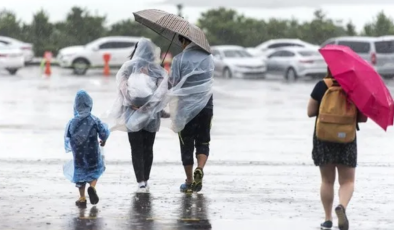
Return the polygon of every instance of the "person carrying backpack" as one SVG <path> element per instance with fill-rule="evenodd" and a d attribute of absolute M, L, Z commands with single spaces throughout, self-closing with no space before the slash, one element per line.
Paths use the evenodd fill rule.
<path fill-rule="evenodd" d="M 319 166 L 322 180 L 320 194 L 325 213 L 325 220 L 321 225 L 321 229 L 330 229 L 333 227 L 332 218 L 332 212 L 334 196 L 334 184 L 336 176 L 336 168 L 338 171 L 338 178 L 340 186 L 339 191 L 339 205 L 334 209 L 338 218 L 338 226 L 340 230 L 349 230 L 349 222 L 346 215 L 346 209 L 351 199 L 354 189 L 355 173 L 355 169 L 357 165 L 357 138 L 358 122 L 367 122 L 367 117 L 361 113 L 355 105 L 350 101 L 341 87 L 332 75 L 328 67 L 326 77 L 315 85 L 308 104 L 307 113 L 309 117 L 316 117 L 315 130 L 314 128 L 312 157 L 315 165 Z"/>

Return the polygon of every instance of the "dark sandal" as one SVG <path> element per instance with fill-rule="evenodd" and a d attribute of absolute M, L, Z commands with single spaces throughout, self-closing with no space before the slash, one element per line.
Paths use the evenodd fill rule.
<path fill-rule="evenodd" d="M 88 190 L 89 197 L 90 201 L 90 203 L 94 205 L 98 203 L 99 202 L 99 198 L 97 194 L 96 189 L 93 187 L 89 187 Z"/>

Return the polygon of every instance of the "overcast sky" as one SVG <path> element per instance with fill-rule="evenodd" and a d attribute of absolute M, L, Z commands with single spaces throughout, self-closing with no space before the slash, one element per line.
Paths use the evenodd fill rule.
<path fill-rule="evenodd" d="M 321 7 L 331 18 L 344 20 L 345 22 L 352 20 L 356 26 L 360 31 L 365 23 L 371 21 L 376 14 L 382 10 L 389 15 L 394 15 L 394 4 L 394 0 L 292 0 L 265 0 L 263 4 L 261 0 L 199 0 L 195 1 L 189 0 L 167 0 L 172 2 L 180 1 L 189 3 L 184 6 L 184 14 L 190 21 L 195 22 L 201 13 L 213 7 L 219 6 L 221 2 L 227 2 L 227 7 L 231 7 L 247 16 L 262 19 L 267 19 L 273 17 L 288 19 L 293 17 L 303 21 L 310 20 L 313 16 L 313 11 Z M 52 21 L 56 21 L 63 20 L 71 7 L 76 6 L 85 7 L 93 13 L 97 13 L 103 15 L 107 15 L 107 23 L 111 24 L 120 20 L 129 18 L 133 18 L 132 12 L 148 8 L 158 8 L 175 14 L 178 10 L 174 4 L 165 3 L 166 0 L 134 0 L 129 1 L 121 0 L 57 0 L 2 0 L 1 7 L 14 11 L 22 21 L 30 22 L 34 13 L 41 9 L 43 9 L 48 12 Z M 271 4 L 271 8 L 263 7 L 238 7 L 239 3 L 245 6 L 258 3 L 262 5 L 268 2 L 279 2 L 287 6 L 281 9 L 277 4 Z M 310 7 L 313 2 L 321 2 L 320 7 L 316 5 L 312 7 Z M 205 2 L 210 4 L 205 7 L 196 5 L 200 5 Z M 359 2 L 356 4 L 347 4 L 350 2 Z M 328 5 L 327 2 L 336 3 Z M 375 2 L 367 4 L 362 2 Z M 291 4 L 300 6 L 295 7 Z"/>
<path fill-rule="evenodd" d="M 318 7 L 329 4 L 333 5 L 350 4 L 362 5 L 389 4 L 394 4 L 392 0 L 259 0 L 199 0 L 197 1 L 188 1 L 187 5 L 194 6 L 209 6 L 214 7 L 223 6 L 246 7 L 286 8 L 297 7 Z M 184 5 L 185 0 L 165 0 L 163 1 L 169 4 L 176 4 L 183 3 Z"/>

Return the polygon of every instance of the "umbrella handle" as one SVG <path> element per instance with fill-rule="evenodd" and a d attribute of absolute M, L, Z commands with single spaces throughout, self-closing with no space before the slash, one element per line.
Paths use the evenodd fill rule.
<path fill-rule="evenodd" d="M 174 33 L 174 35 L 171 41 L 170 45 L 169 45 L 164 57 L 161 64 L 163 67 L 164 61 L 166 58 L 168 52 L 173 42 L 176 35 L 176 33 Z"/>

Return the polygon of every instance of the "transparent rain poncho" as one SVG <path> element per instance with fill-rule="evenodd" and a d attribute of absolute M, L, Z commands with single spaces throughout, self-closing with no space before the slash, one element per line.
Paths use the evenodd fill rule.
<path fill-rule="evenodd" d="M 155 48 L 154 44 L 148 39 L 142 38 L 138 43 L 134 55 L 131 60 L 125 62 L 118 72 L 116 78 L 118 89 L 118 95 L 113 105 L 111 110 L 107 112 L 105 118 L 109 123 L 111 131 L 137 132 L 143 129 L 150 132 L 157 132 L 160 127 L 160 114 L 166 105 L 166 97 L 168 90 L 168 75 L 164 68 L 156 63 Z"/>
<path fill-rule="evenodd" d="M 63 172 L 67 179 L 74 183 L 81 182 L 90 182 L 99 178 L 105 170 L 104 160 L 99 145 L 98 137 L 103 141 L 107 140 L 110 134 L 107 125 L 103 123 L 96 117 L 91 114 L 93 103 L 92 98 L 84 91 L 82 90 L 77 93 L 74 104 L 74 118 L 69 121 L 65 129 L 64 142 L 66 152 L 73 152 L 73 160 L 66 163 L 63 167 Z"/>
<path fill-rule="evenodd" d="M 212 55 L 207 53 L 196 45 L 192 43 L 180 54 L 174 57 L 171 70 L 170 84 L 172 87 L 168 93 L 167 100 L 169 105 L 172 123 L 171 128 L 174 132 L 179 132 L 184 129 L 185 125 L 197 115 L 207 104 L 213 93 L 213 82 L 214 64 Z"/>

